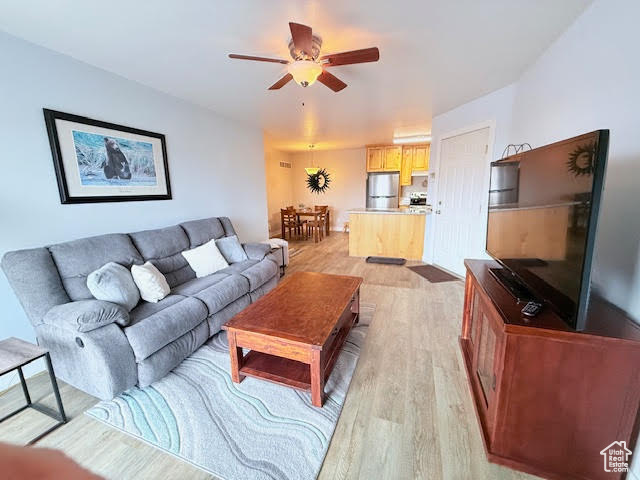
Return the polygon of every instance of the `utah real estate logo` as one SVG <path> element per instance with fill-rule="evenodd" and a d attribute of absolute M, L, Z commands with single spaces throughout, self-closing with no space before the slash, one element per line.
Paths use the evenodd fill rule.
<path fill-rule="evenodd" d="M 604 472 L 613 472 L 617 473 L 624 472 L 628 472 L 629 468 L 629 462 L 628 458 L 633 452 L 627 448 L 626 441 L 615 441 L 599 452 L 604 458 Z"/>

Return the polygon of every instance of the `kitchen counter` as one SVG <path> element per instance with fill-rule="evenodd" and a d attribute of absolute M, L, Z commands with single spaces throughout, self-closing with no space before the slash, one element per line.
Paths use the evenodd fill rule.
<path fill-rule="evenodd" d="M 376 256 L 402 258 L 409 260 L 422 260 L 426 217 L 426 212 L 413 213 L 407 208 L 380 209 L 365 208 L 349 210 L 349 255 L 359 257 Z"/>
<path fill-rule="evenodd" d="M 358 208 L 347 211 L 352 214 L 390 214 L 413 215 L 426 215 L 432 213 L 428 211 L 426 212 L 420 212 L 412 211 L 409 206 L 404 208 L 390 208 L 386 209 L 366 208 Z"/>

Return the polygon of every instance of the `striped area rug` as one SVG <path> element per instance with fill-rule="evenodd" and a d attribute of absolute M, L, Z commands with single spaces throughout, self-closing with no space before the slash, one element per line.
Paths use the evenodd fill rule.
<path fill-rule="evenodd" d="M 132 388 L 110 401 L 102 401 L 86 412 L 89 416 L 145 441 L 223 479 L 314 479 L 318 475 L 341 411 L 351 379 L 375 309 L 375 305 L 361 304 L 360 322 L 351 331 L 325 387 L 326 399 L 322 409 L 311 406 L 310 394 L 248 377 L 240 384 L 232 383 L 229 373 L 229 358 L 225 332 L 216 335 L 164 378 L 145 388 Z"/>

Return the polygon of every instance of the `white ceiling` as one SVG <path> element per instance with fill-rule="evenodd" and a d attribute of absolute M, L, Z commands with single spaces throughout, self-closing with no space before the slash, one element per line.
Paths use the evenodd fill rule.
<path fill-rule="evenodd" d="M 311 142 L 319 148 L 341 148 L 390 141 L 394 132 L 410 134 L 430 131 L 431 117 L 514 81 L 526 67 L 544 51 L 588 5 L 592 0 L 418 0 L 402 1 L 380 0 L 112 0 L 106 3 L 93 0 L 5 0 L 0 3 L 0 29 L 14 35 L 216 111 L 222 115 L 259 126 L 272 138 L 275 147 L 288 150 L 304 149 Z M 323 54 L 375 46 L 380 48 L 380 62 L 332 68 L 331 72 L 350 85 L 338 94 L 317 83 L 305 89 L 291 82 L 278 91 L 267 91 L 268 87 L 284 74 L 284 65 L 227 59 L 228 52 L 288 59 L 289 20 L 309 25 L 323 38 Z"/>

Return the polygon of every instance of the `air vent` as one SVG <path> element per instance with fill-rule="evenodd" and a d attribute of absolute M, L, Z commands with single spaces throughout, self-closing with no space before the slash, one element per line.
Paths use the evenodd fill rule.
<path fill-rule="evenodd" d="M 292 164 L 288 162 L 279 162 L 280 167 L 285 168 L 292 168 Z"/>

